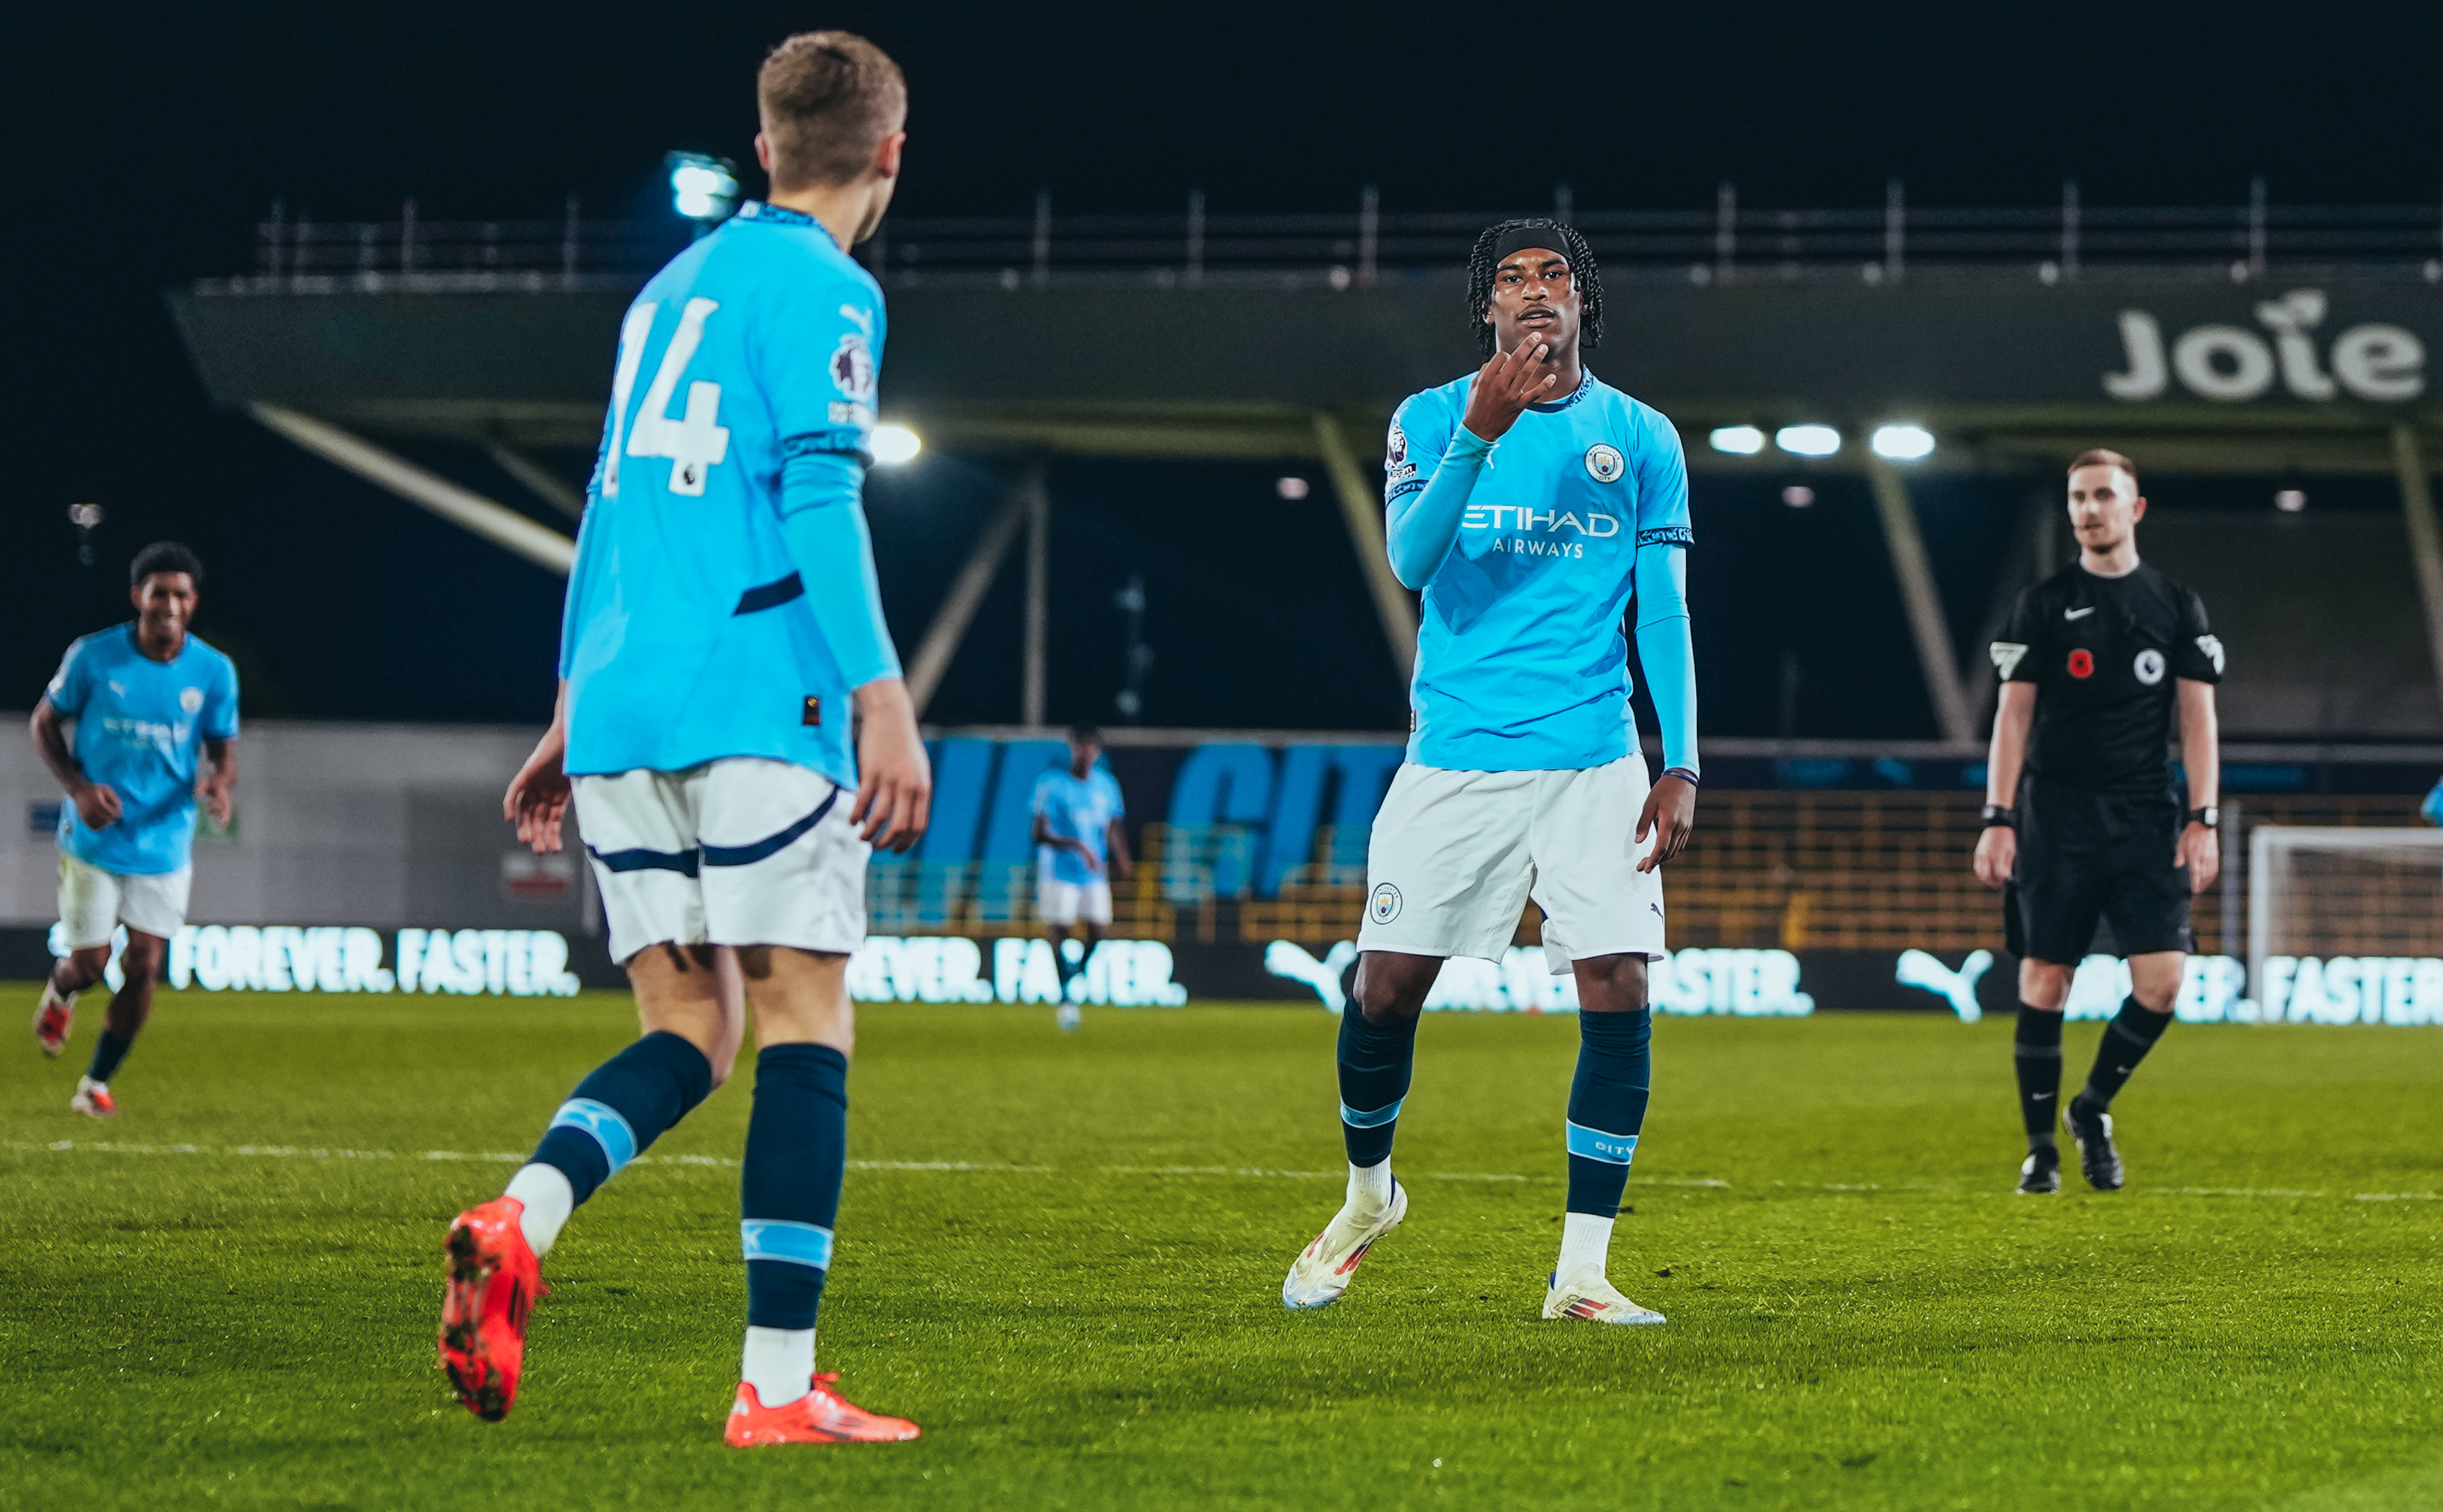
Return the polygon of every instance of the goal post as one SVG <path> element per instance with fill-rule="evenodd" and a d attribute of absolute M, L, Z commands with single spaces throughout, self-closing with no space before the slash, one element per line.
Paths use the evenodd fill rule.
<path fill-rule="evenodd" d="M 2249 849 L 2248 990 L 2260 995 L 2269 956 L 2443 956 L 2443 829 L 2257 824 L 2251 829 Z"/>

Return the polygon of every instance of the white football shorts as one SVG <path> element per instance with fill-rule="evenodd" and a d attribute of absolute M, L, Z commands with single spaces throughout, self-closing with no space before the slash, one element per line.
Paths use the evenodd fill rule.
<path fill-rule="evenodd" d="M 1108 927 L 1112 918 L 1111 895 L 1108 879 L 1082 884 L 1056 880 L 1046 872 L 1038 872 L 1036 900 L 1038 920 L 1045 924 L 1067 926 L 1083 922 Z"/>
<path fill-rule="evenodd" d="M 623 963 L 654 943 L 786 946 L 821 953 L 853 954 L 865 938 L 865 877 L 870 847 L 848 819 L 854 794 L 810 769 L 768 757 L 726 757 L 678 772 L 636 771 L 574 779 L 578 825 L 603 896 L 613 958 Z"/>
<path fill-rule="evenodd" d="M 1576 959 L 1628 953 L 1657 959 L 1664 954 L 1664 920 L 1660 871 L 1639 872 L 1635 865 L 1655 842 L 1635 843 L 1635 829 L 1649 788 L 1644 758 L 1635 754 L 1592 769 L 1497 772 L 1444 770 L 1406 762 L 1399 769 L 1372 826 L 1368 861 L 1368 896 L 1358 948 L 1436 956 L 1502 957 L 1531 897 L 1544 912 L 1543 947 L 1552 973 L 1565 975 Z"/>
<path fill-rule="evenodd" d="M 124 922 L 130 929 L 166 938 L 175 936 L 185 922 L 192 883 L 192 865 L 160 874 L 115 874 L 62 851 L 59 860 L 58 908 L 68 950 L 109 945 L 118 923 Z"/>

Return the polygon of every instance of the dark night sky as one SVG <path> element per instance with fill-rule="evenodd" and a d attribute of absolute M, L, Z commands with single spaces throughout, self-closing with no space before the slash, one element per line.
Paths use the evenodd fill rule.
<path fill-rule="evenodd" d="M 2430 71 L 2443 43 L 2443 9 L 2337 4 L 2252 11 L 2226 5 L 1389 7 L 537 6 L 351 0 L 346 3 L 46 9 L 12 25 L 0 73 L 11 168 L 11 458 L 0 484 L 0 707 L 28 705 L 67 638 L 118 617 L 125 559 L 156 535 L 191 538 L 215 568 L 201 628 L 240 652 L 256 713 L 530 720 L 546 707 L 558 584 L 205 405 L 160 306 L 161 285 L 247 266 L 253 224 L 276 194 L 324 218 L 377 217 L 413 193 L 430 218 L 554 215 L 570 189 L 597 211 L 652 203 L 660 155 L 686 146 L 749 159 L 754 64 L 779 36 L 821 25 L 866 31 L 903 62 L 914 95 L 906 211 L 1016 213 L 1045 187 L 1063 209 L 1169 209 L 1201 186 L 1217 211 L 1341 208 L 1371 181 L 1389 209 L 1481 209 L 1543 205 L 1564 180 L 1585 209 L 1701 206 L 1730 178 L 1747 206 L 1870 204 L 1899 175 L 1915 204 L 2045 204 L 2074 174 L 2090 204 L 2236 203 L 2260 172 L 2282 203 L 2434 202 L 2443 180 Z M 1281 695 L 1188 645 L 1258 608 L 1265 634 L 1350 643 L 1360 659 L 1381 655 L 1344 545 L 1324 533 L 1294 592 L 1240 591 L 1163 521 L 1166 512 L 1275 508 L 1265 469 L 1078 465 L 1060 481 L 1085 591 L 1056 631 L 1074 683 L 1055 683 L 1055 716 L 1093 714 L 1119 633 L 1102 585 L 1136 568 L 1156 583 L 1154 719 L 1345 724 L 1396 721 L 1397 693 L 1346 707 L 1327 688 Z M 991 479 L 960 462 L 893 483 L 907 524 L 876 515 L 889 598 L 903 643 L 913 638 L 947 569 L 927 568 L 982 511 Z M 1014 680 L 971 652 L 936 712 L 960 720 L 1013 717 Z M 81 499 L 106 504 L 100 568 L 79 570 L 64 507 Z"/>

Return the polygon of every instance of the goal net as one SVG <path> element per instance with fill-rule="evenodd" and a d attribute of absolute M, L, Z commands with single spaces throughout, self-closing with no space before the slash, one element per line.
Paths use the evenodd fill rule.
<path fill-rule="evenodd" d="M 2268 1020 L 2421 1023 L 2443 1022 L 2443 829 L 2367 827 L 2305 827 L 2258 824 L 2250 832 L 2249 865 L 2248 987 Z M 2303 995 L 2291 990 L 2303 975 L 2315 977 L 2318 993 Z"/>

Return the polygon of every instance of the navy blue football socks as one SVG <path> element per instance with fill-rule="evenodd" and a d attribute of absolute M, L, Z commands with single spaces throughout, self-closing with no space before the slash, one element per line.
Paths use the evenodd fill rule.
<path fill-rule="evenodd" d="M 2090 1108 L 2106 1109 L 2171 1022 L 2172 1013 L 2148 1011 L 2131 994 L 2106 1027 L 2083 1097 Z"/>
<path fill-rule="evenodd" d="M 99 1039 L 86 1075 L 95 1083 L 107 1084 L 132 1046 L 132 1041 L 104 1029 Z"/>
<path fill-rule="evenodd" d="M 786 1330 L 813 1330 L 832 1257 L 834 1230 L 845 1166 L 847 1059 L 838 1049 L 815 1043 L 770 1046 L 760 1052 L 742 1181 L 742 1243 L 747 1275 L 749 1327 Z"/>
<path fill-rule="evenodd" d="M 1566 1130 L 1569 1175 L 1568 1211 L 1616 1218 L 1649 1099 L 1651 1069 L 1651 1014 L 1645 1010 L 1623 1012 L 1580 1011 L 1581 1047 L 1568 1105 Z"/>
<path fill-rule="evenodd" d="M 556 1168 L 568 1178 L 575 1205 L 581 1206 L 603 1182 L 641 1153 L 711 1092 L 712 1067 L 704 1053 L 683 1037 L 666 1030 L 646 1034 L 589 1075 L 557 1112 L 530 1160 Z"/>
<path fill-rule="evenodd" d="M 2019 1006 L 2013 1042 L 2014 1065 L 2025 1130 L 2030 1150 L 2055 1147 L 2062 1056 L 2061 1045 L 2065 1014 L 2061 1011 L 2046 1011 L 2023 1004 Z"/>
<path fill-rule="evenodd" d="M 1396 1120 L 1411 1081 L 1418 1019 L 1392 1014 L 1380 1024 L 1369 1023 L 1353 1001 L 1341 1014 L 1337 1057 L 1339 1094 L 1345 1144 L 1350 1164 L 1366 1169 L 1388 1159 L 1393 1147 Z"/>

